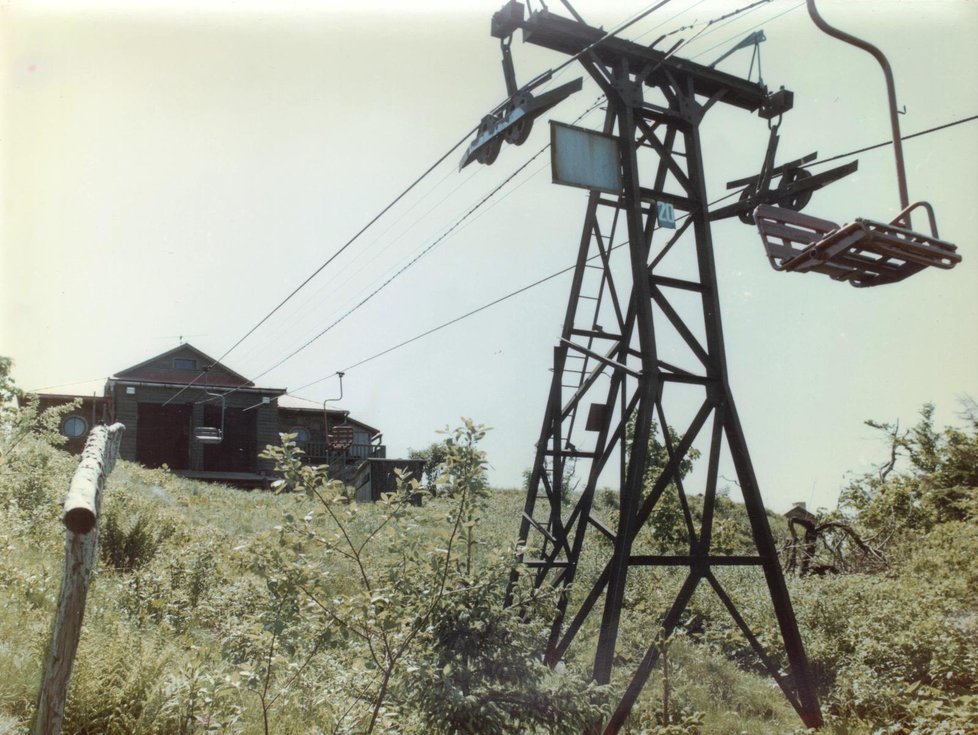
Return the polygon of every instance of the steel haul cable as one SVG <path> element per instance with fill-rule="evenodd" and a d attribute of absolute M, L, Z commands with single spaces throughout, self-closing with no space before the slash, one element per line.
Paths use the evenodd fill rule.
<path fill-rule="evenodd" d="M 343 252 L 348 248 L 364 233 L 443 162 L 468 140 L 478 127 L 470 129 L 466 134 L 389 203 L 353 236 L 336 251 L 297 287 L 216 360 L 219 364 L 223 360 L 262 325 L 304 287 Z M 198 376 L 165 402 L 163 406 L 167 405 L 193 385 L 205 375 L 207 371 L 203 371 Z"/>
<path fill-rule="evenodd" d="M 368 229 L 449 156 L 465 143 L 473 133 L 479 129 L 477 125 L 466 133 L 460 140 L 394 199 L 369 222 L 267 314 L 215 361 L 220 362 L 265 323 L 273 315 L 354 242 Z M 643 19 L 656 10 L 671 2 L 671 0 L 660 0 L 594 42 L 560 65 L 540 75 L 536 79 L 557 73 L 579 57 Z M 207 372 L 203 371 L 162 405 L 167 405 L 188 389 L 197 383 Z"/>
<path fill-rule="evenodd" d="M 444 233 L 367 296 L 311 339 L 255 377 L 260 378 L 286 362 L 308 347 L 365 304 L 459 227 L 461 223 L 468 219 L 497 192 L 508 183 L 530 163 L 548 148 L 549 144 L 535 154 L 518 169 L 469 210 Z M 379 214 L 318 269 L 217 360 L 222 360 L 309 282 L 340 253 L 373 224 L 409 191 L 467 140 L 470 133 L 445 154 Z M 751 12 L 771 0 L 759 0 L 711 20 L 687 41 L 680 42 L 665 55 L 656 68 L 680 50 L 706 33 L 723 27 L 739 15 Z M 555 74 L 602 42 L 616 35 L 670 1 L 662 0 L 602 37 L 560 65 L 537 77 Z M 201 378 L 203 374 L 192 381 L 166 403 L 171 401 Z M 779 14 L 775 18 L 790 12 L 800 6 L 795 6 Z M 852 154 L 839 154 L 838 158 Z M 913 135 L 923 135 L 926 130 Z M 882 143 L 870 148 L 886 145 Z M 718 27 L 710 29 L 719 22 Z"/>
<path fill-rule="evenodd" d="M 565 274 L 573 270 L 575 266 L 569 266 L 552 273 L 483 305 L 392 346 L 340 370 L 294 389 L 295 392 L 303 390 L 331 378 L 339 372 L 345 373 L 446 328 Z M 904 140 L 915 138 L 968 122 L 978 120 L 978 115 L 974 115 L 903 136 Z M 809 166 L 825 163 L 863 152 L 891 145 L 893 141 L 887 141 L 812 162 Z M 711 201 L 710 206 L 740 194 L 741 190 L 737 190 Z M 613 249 L 620 247 L 624 243 L 618 243 Z M 678 222 L 684 218 L 676 218 Z"/>
<path fill-rule="evenodd" d="M 364 305 L 447 237 L 503 187 L 512 180 L 534 160 L 550 147 L 549 142 L 523 164 L 512 174 L 469 210 L 444 233 L 353 307 L 312 338 L 267 369 L 254 377 L 258 379 L 280 366 L 307 348 Z M 731 19 L 772 0 L 759 0 L 711 20 L 688 40 L 680 42 L 670 49 L 649 73 L 654 73 L 659 67 L 680 50 L 710 29 L 712 25 Z M 661 2 L 642 13 L 572 57 L 571 62 L 602 41 L 620 32 L 645 16 L 653 9 L 661 7 L 666 2 Z M 574 123 L 595 108 L 592 104 Z M 566 63 L 554 68 L 558 70 L 567 65 Z"/>

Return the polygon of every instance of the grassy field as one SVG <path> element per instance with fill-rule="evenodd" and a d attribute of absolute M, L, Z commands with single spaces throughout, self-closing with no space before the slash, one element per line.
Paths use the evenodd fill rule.
<path fill-rule="evenodd" d="M 520 645 L 517 654 L 536 658 L 543 620 L 519 630 L 496 610 L 505 581 L 499 562 L 513 541 L 524 497 L 521 491 L 492 490 L 469 510 L 469 536 L 450 536 L 461 512 L 457 497 L 429 497 L 422 507 L 406 507 L 386 527 L 384 506 L 342 506 L 342 533 L 370 541 L 363 561 L 342 555 L 341 535 L 318 500 L 303 493 L 249 492 L 194 482 L 120 461 L 108 483 L 103 508 L 100 561 L 93 584 L 66 714 L 65 733 L 350 733 L 368 730 L 370 712 L 364 694 L 384 671 L 371 664 L 370 634 L 382 645 L 402 639 L 411 643 L 392 669 L 389 697 L 376 713 L 374 732 L 524 732 L 470 707 L 477 676 L 504 677 L 496 668 L 515 654 L 493 646 Z M 911 545 L 893 547 L 886 572 L 791 579 L 791 591 L 829 715 L 830 733 L 978 732 L 975 720 L 978 616 L 973 594 L 978 584 L 978 531 L 965 519 L 921 528 Z M 40 443 L 20 448 L 0 477 L 0 733 L 24 733 L 30 719 L 62 571 L 64 535 L 59 519 L 60 504 L 76 459 Z M 667 650 L 668 676 L 658 670 L 644 692 L 627 730 L 634 733 L 800 733 L 797 717 L 771 680 L 757 673 L 744 643 L 714 598 L 698 593 Z M 595 630 L 586 630 L 561 671 L 548 675 L 530 660 L 526 689 L 558 711 L 539 732 L 572 732 L 589 705 L 601 708 L 602 695 L 584 687 Z M 678 578 L 662 571 L 635 576 L 627 590 L 619 660 L 636 661 L 655 637 L 652 621 L 672 599 Z M 429 589 L 445 544 L 472 539 L 468 568 L 460 550 L 457 572 L 466 582 L 463 601 L 440 617 L 411 611 L 437 592 Z M 727 569 L 724 583 L 765 640 L 773 640 L 774 626 L 761 578 Z M 458 664 L 437 636 L 446 625 L 453 631 L 455 648 L 469 645 L 457 632 L 464 629 L 490 651 L 473 653 L 469 684 L 459 685 Z M 742 543 L 746 533 L 733 503 L 720 514 L 732 546 Z M 375 589 L 365 596 L 358 566 L 364 562 Z M 405 634 L 417 619 L 422 622 L 415 639 Z"/>

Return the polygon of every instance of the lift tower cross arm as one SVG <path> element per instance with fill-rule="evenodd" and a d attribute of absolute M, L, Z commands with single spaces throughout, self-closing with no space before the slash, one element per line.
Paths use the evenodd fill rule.
<path fill-rule="evenodd" d="M 770 120 L 791 109 L 792 95 L 784 89 L 770 95 L 763 86 L 618 37 L 543 9 L 526 17 L 510 3 L 501 12 L 509 33 L 521 28 L 526 42 L 572 56 L 598 84 L 608 99 L 603 135 L 617 141 L 620 192 L 591 190 L 560 340 L 554 350 L 553 374 L 518 536 L 536 585 L 556 588 L 559 599 L 545 657 L 551 665 L 593 640 L 593 679 L 608 685 L 614 668 L 626 665 L 615 656 L 623 621 L 638 625 L 648 649 L 626 674 L 626 684 L 608 721 L 596 723 L 590 732 L 611 735 L 620 731 L 657 661 L 660 647 L 653 642 L 660 630 L 667 638 L 680 624 L 694 592 L 714 593 L 807 726 L 818 727 L 822 722 L 814 685 L 728 380 L 699 123 L 715 104 L 724 104 Z M 788 667 L 783 671 L 725 588 L 725 567 L 755 569 L 769 593 L 780 636 L 769 637 L 767 645 L 784 652 Z M 725 554 L 713 541 L 720 472 L 734 472 L 752 537 L 751 553 Z M 657 616 L 636 612 L 657 583 L 654 570 L 672 566 L 682 582 L 670 605 Z M 681 516 L 681 540 L 656 537 L 655 517 L 671 497 Z M 596 487 L 617 476 L 617 521 L 607 524 L 601 517 Z M 705 459 L 706 471 L 694 479 L 702 488 L 702 509 L 690 507 L 691 461 L 697 454 Z M 687 214 L 677 230 L 661 229 L 658 216 L 663 202 Z"/>
<path fill-rule="evenodd" d="M 725 103 L 750 111 L 757 111 L 768 102 L 769 95 L 763 86 L 719 70 L 674 56 L 665 51 L 657 50 L 614 36 L 605 38 L 608 34 L 604 31 L 558 15 L 545 9 L 532 14 L 517 27 L 522 28 L 524 42 L 573 56 L 593 45 L 592 49 L 582 56 L 582 63 L 586 66 L 596 63 L 605 67 L 626 65 L 631 76 L 645 74 L 644 83 L 651 87 L 676 83 L 698 95 L 710 98 L 722 92 Z"/>

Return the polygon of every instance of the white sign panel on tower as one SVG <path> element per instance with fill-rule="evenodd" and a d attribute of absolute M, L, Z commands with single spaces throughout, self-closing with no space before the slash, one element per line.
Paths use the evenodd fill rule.
<path fill-rule="evenodd" d="M 551 121 L 552 178 L 554 183 L 600 191 L 612 194 L 619 194 L 622 188 L 619 145 L 616 137 L 599 132 Z"/>

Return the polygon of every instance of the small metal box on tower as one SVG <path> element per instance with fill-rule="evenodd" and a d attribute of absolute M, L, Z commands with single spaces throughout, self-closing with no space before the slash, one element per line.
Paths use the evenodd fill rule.
<path fill-rule="evenodd" d="M 523 20 L 525 12 L 525 4 L 512 0 L 499 11 L 493 14 L 491 22 L 491 36 L 498 38 L 506 38 L 514 33 L 520 26 Z"/>

